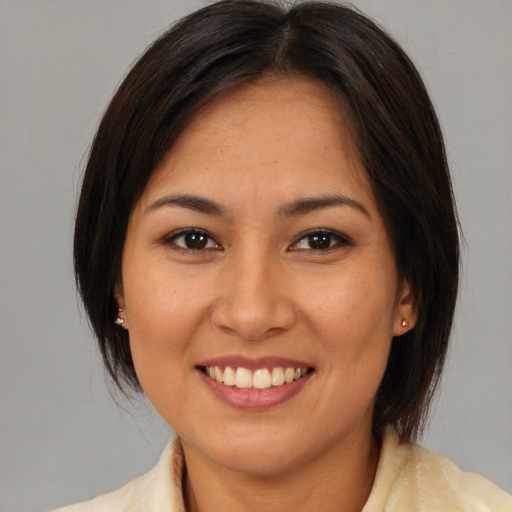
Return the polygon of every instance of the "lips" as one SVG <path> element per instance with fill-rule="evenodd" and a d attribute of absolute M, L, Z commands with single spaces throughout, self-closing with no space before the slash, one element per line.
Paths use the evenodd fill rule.
<path fill-rule="evenodd" d="M 315 369 L 306 363 L 278 358 L 264 358 L 256 360 L 240 357 L 226 357 L 213 360 L 205 361 L 196 366 L 201 379 L 217 398 L 235 408 L 250 409 L 264 409 L 278 405 L 290 399 L 301 391 L 314 373 Z"/>

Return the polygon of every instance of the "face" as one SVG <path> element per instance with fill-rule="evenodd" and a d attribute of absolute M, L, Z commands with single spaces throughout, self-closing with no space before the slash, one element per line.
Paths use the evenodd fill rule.
<path fill-rule="evenodd" d="M 328 453 L 343 454 L 370 441 L 374 398 L 387 362 L 392 336 L 401 334 L 414 323 L 406 285 L 399 282 L 393 254 L 382 219 L 340 111 L 327 88 L 301 79 L 267 79 L 235 89 L 215 101 L 188 127 L 153 174 L 130 218 L 122 264 L 122 280 L 116 295 L 124 313 L 137 374 L 145 393 L 158 411 L 181 437 L 186 451 L 220 466 L 253 473 L 277 473 L 305 463 L 319 460 Z"/>

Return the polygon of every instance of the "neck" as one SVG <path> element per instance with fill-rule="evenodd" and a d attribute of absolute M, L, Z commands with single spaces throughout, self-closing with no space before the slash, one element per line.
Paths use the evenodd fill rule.
<path fill-rule="evenodd" d="M 342 510 L 349 512 L 362 510 L 370 493 L 375 476 L 379 454 L 378 443 L 369 435 L 367 441 L 362 443 L 345 443 L 341 446 L 334 447 L 314 460 L 307 463 L 295 462 L 294 468 L 268 474 L 250 474 L 234 471 L 216 464 L 184 444 L 184 450 L 187 469 L 184 473 L 183 492 L 187 512 L 256 512 L 264 511 L 295 512 L 299 510 L 321 510 L 325 512 L 332 512 Z"/>

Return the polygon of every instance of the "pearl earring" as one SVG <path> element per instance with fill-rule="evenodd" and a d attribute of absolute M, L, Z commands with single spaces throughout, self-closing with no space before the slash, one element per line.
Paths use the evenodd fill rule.
<path fill-rule="evenodd" d="M 125 319 L 124 319 L 119 316 L 118 316 L 114 323 L 118 326 L 122 327 L 126 330 L 126 326 L 124 324 L 126 323 Z M 123 309 L 119 308 L 118 312 L 121 313 L 124 311 Z"/>

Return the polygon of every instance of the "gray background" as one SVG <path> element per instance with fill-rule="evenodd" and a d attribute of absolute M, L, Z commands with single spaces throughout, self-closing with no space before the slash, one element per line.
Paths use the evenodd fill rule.
<path fill-rule="evenodd" d="M 104 381 L 103 370 L 74 289 L 71 261 L 73 212 L 83 161 L 101 112 L 131 62 L 174 19 L 207 2 L 159 0 L 0 0 L 0 328 L 0 511 L 36 511 L 79 500 L 110 490 L 147 470 L 154 463 L 170 431 L 143 400 L 130 403 L 115 396 L 122 406 L 117 408 Z M 421 68 L 444 126 L 466 245 L 464 252 L 464 277 L 452 348 L 435 415 L 423 443 L 447 455 L 463 468 L 480 472 L 512 493 L 512 179 L 511 166 L 512 2 L 508 0 L 362 0 L 354 3 L 391 30 Z"/>

